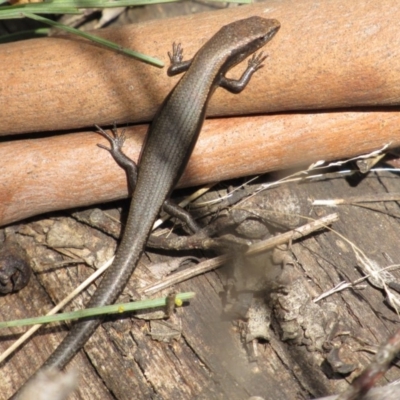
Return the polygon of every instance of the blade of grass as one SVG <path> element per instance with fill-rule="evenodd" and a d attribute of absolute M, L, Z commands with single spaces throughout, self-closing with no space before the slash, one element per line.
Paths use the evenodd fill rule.
<path fill-rule="evenodd" d="M 11 321 L 0 322 L 0 329 L 5 328 L 22 326 L 69 320 L 81 318 L 97 316 L 107 314 L 114 314 L 153 308 L 166 306 L 167 302 L 167 298 L 166 297 L 126 303 L 117 304 L 101 307 L 84 309 L 72 312 L 53 315 L 22 319 Z M 189 300 L 195 296 L 195 292 L 186 292 L 175 295 L 175 301 L 181 302 Z"/>
<path fill-rule="evenodd" d="M 59 23 L 38 15 L 24 12 L 22 14 L 27 17 L 47 24 L 66 31 L 87 39 L 115 50 L 155 66 L 161 68 L 165 65 L 163 62 L 155 58 L 147 56 L 138 52 L 120 46 L 114 43 L 107 40 L 87 33 L 65 25 Z"/>
<path fill-rule="evenodd" d="M 114 0 L 116 1 L 108 0 L 61 0 L 61 3 L 80 8 L 105 8 L 122 7 L 139 6 L 155 4 L 164 3 L 175 2 L 179 0 Z"/>
<path fill-rule="evenodd" d="M 179 0 L 114 0 L 116 1 L 110 0 L 61 0 L 61 4 L 66 4 L 80 8 L 105 8 L 127 6 L 138 6 L 155 4 L 171 2 L 175 2 Z M 248 4 L 252 2 L 251 0 L 212 0 L 216 2 L 240 3 L 244 4 Z"/>
<path fill-rule="evenodd" d="M 122 7 L 139 6 L 170 2 L 174 2 L 178 0 L 56 0 L 37 3 L 20 4 L 4 6 L 0 7 L 0 19 L 10 19 L 21 18 L 23 17 L 22 13 L 45 14 L 79 14 L 83 13 L 78 9 L 93 8 L 109 8 Z M 213 0 L 216 2 L 226 2 L 247 4 L 252 2 L 249 0 Z M 6 2 L 5 0 L 0 0 L 0 5 Z"/>
<path fill-rule="evenodd" d="M 52 14 L 80 14 L 82 13 L 78 8 L 67 5 L 60 4 L 46 3 L 34 3 L 30 4 L 26 4 L 11 6 L 4 6 L 0 7 L 0 19 L 16 19 L 24 17 L 23 12 L 31 13 Z M 44 7 L 43 4 L 47 4 Z M 51 6 L 47 5 L 51 4 Z"/>
<path fill-rule="evenodd" d="M 48 36 L 49 30 L 49 28 L 39 28 L 39 29 L 23 31 L 18 32 L 10 34 L 0 36 L 0 43 L 5 43 L 12 42 L 20 40 L 35 38 Z"/>

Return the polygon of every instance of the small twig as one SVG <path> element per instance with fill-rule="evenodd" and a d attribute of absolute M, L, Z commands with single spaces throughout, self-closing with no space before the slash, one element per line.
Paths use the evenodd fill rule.
<path fill-rule="evenodd" d="M 139 289 L 138 288 L 138 292 L 147 295 L 151 295 L 159 291 L 167 288 L 184 281 L 217 268 L 221 266 L 227 262 L 231 258 L 227 255 L 222 255 L 206 261 L 200 263 L 196 266 L 182 271 L 174 274 L 160 281 L 155 284 Z"/>
<path fill-rule="evenodd" d="M 371 363 L 363 372 L 360 376 L 355 379 L 350 387 L 337 398 L 337 400 L 355 400 L 367 393 L 372 387 L 387 371 L 400 350 L 400 329 L 386 341 L 378 350 Z M 389 397 L 378 397 L 387 399 Z M 398 391 L 397 393 L 398 398 L 400 398 Z"/>
<path fill-rule="evenodd" d="M 340 281 L 336 286 L 329 290 L 323 293 L 313 300 L 313 302 L 317 303 L 319 301 L 333 294 L 344 290 L 348 288 L 353 287 L 353 288 L 361 283 L 371 277 L 371 274 L 366 274 L 366 275 L 352 282 Z M 380 273 L 384 271 L 389 271 L 396 270 L 400 268 L 400 264 L 394 264 L 378 270 L 377 269 L 376 273 Z"/>
<path fill-rule="evenodd" d="M 344 290 L 348 288 L 352 287 L 361 281 L 368 279 L 366 278 L 368 277 L 364 277 L 353 283 L 344 281 L 339 282 L 336 286 L 321 294 L 312 301 L 316 303 L 325 298 L 328 297 L 333 294 Z"/>
<path fill-rule="evenodd" d="M 308 235 L 313 232 L 323 229 L 334 222 L 338 221 L 339 217 L 337 213 L 333 213 L 314 221 L 301 226 L 292 230 L 279 235 L 273 237 L 264 241 L 259 242 L 251 246 L 246 253 L 247 256 L 256 254 L 264 251 L 269 250 L 281 244 L 287 243 Z"/>
<path fill-rule="evenodd" d="M 308 174 L 320 170 L 325 170 L 328 168 L 334 167 L 341 166 L 350 162 L 360 160 L 364 160 L 381 155 L 384 151 L 390 147 L 391 142 L 385 144 L 382 148 L 373 151 L 367 154 L 357 156 L 352 158 L 339 161 L 332 162 L 328 164 L 323 160 L 316 161 L 312 164 L 305 170 L 298 171 L 283 178 L 277 181 L 272 182 L 261 185 L 252 195 L 242 201 L 242 203 L 248 200 L 260 192 L 275 186 L 285 183 L 293 182 L 308 179 L 313 179 L 317 177 L 323 176 L 323 174 L 317 175 L 313 175 L 309 176 Z M 346 173 L 352 172 L 350 171 L 340 171 Z"/>
<path fill-rule="evenodd" d="M 318 206 L 335 206 L 345 204 L 355 204 L 362 203 L 379 202 L 396 201 L 400 201 L 400 193 L 381 193 L 381 194 L 362 196 L 356 196 L 345 198 L 334 199 L 320 200 L 314 200 L 311 205 Z"/>

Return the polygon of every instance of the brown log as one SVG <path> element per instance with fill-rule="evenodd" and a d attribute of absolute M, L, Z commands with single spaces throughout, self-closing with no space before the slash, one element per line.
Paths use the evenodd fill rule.
<path fill-rule="evenodd" d="M 271 0 L 266 3 L 122 27 L 102 30 L 98 34 L 119 44 L 161 59 L 167 63 L 167 53 L 173 41 L 182 41 L 185 57 L 190 58 L 209 37 L 222 26 L 236 19 L 257 15 L 280 20 L 282 26 L 280 32 L 264 49 L 269 56 L 263 71 L 255 76 L 250 86 L 238 97 L 219 89 L 210 103 L 208 115 L 238 115 L 302 109 L 316 109 L 374 105 L 398 105 L 400 96 L 400 49 L 398 45 L 400 11 L 397 0 L 365 0 L 354 2 L 346 0 L 306 0 L 299 2 L 288 0 Z M 168 79 L 164 70 L 152 67 L 75 37 L 60 35 L 56 37 L 0 45 L 1 70 L 0 135 L 78 128 L 96 124 L 105 125 L 114 122 L 149 121 L 161 102 L 179 78 Z M 236 77 L 244 68 L 241 64 L 231 74 Z"/>
<path fill-rule="evenodd" d="M 329 160 L 349 157 L 379 149 L 388 143 L 391 147 L 400 146 L 400 112 L 341 112 L 335 113 L 297 114 L 217 119 L 206 121 L 187 169 L 180 182 L 180 186 L 189 186 L 303 165 L 319 160 Z M 101 136 L 91 132 L 38 139 L 15 141 L 0 144 L 1 175 L 0 208 L 0 224 L 5 224 L 48 211 L 57 210 L 118 199 L 127 197 L 127 183 L 124 171 L 116 165 L 111 156 L 104 150 L 97 147 L 97 143 L 108 144 Z M 142 141 L 147 127 L 143 125 L 127 129 L 127 139 L 123 150 L 136 161 L 139 154 Z"/>

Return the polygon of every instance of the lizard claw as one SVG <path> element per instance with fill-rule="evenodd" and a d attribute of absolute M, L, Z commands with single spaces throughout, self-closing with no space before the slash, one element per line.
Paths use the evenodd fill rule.
<path fill-rule="evenodd" d="M 256 54 L 255 54 L 250 58 L 247 65 L 255 71 L 263 67 L 265 65 L 261 64 L 267 59 L 268 55 L 264 55 L 262 51 L 260 53 Z"/>
<path fill-rule="evenodd" d="M 172 53 L 168 51 L 168 55 L 170 60 L 171 65 L 174 65 L 182 62 L 183 56 L 183 50 L 181 46 L 181 43 L 175 44 L 177 43 L 173 42 L 173 46 Z"/>
<path fill-rule="evenodd" d="M 110 142 L 111 148 L 109 148 L 101 144 L 97 144 L 97 146 L 106 150 L 112 153 L 115 152 L 121 151 L 121 150 L 126 139 L 125 133 L 125 129 L 124 129 L 119 133 L 115 123 L 114 122 L 114 126 L 112 129 L 113 136 L 107 133 L 107 132 L 97 125 L 94 126 L 97 128 L 97 133 L 98 133 L 104 137 Z"/>

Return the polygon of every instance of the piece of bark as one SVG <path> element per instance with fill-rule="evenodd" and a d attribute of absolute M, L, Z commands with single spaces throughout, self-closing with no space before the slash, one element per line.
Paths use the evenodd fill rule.
<path fill-rule="evenodd" d="M 400 49 L 396 45 L 400 32 L 399 24 L 400 10 L 396 0 L 367 0 L 352 2 L 345 0 L 306 0 L 299 2 L 288 0 L 271 0 L 266 3 L 145 23 L 103 30 L 96 33 L 119 44 L 161 59 L 167 63 L 167 54 L 174 40 L 183 44 L 185 58 L 189 58 L 222 26 L 236 19 L 257 15 L 267 18 L 277 18 L 281 23 L 280 33 L 263 49 L 269 56 L 265 63 L 265 68 L 254 76 L 250 85 L 239 97 L 220 89 L 215 93 L 208 109 L 208 115 L 236 115 L 305 109 L 317 109 L 373 105 L 398 105 L 400 96 Z M 85 40 L 60 34 L 56 37 L 0 45 L 0 58 L 4 67 L 0 71 L 0 79 L 3 83 L 0 100 L 0 135 L 79 128 L 87 126 L 150 120 L 160 104 L 180 77 L 167 78 L 165 71 L 142 63 L 98 46 Z M 228 76 L 238 76 L 245 67 L 240 64 Z"/>
<path fill-rule="evenodd" d="M 318 160 L 342 159 L 379 149 L 388 144 L 392 147 L 400 145 L 400 112 L 343 112 L 304 114 L 282 114 L 269 116 L 217 119 L 206 121 L 197 144 L 179 186 L 191 186 L 243 176 L 305 165 Z M 53 137 L 0 143 L 0 158 L 2 162 L 0 178 L 0 226 L 9 223 L 49 211 L 59 210 L 119 199 L 128 196 L 128 187 L 125 173 L 106 151 L 96 146 L 97 142 L 109 145 L 100 135 L 88 132 Z M 123 149 L 132 159 L 137 160 L 146 130 L 145 125 L 126 129 L 127 138 Z"/>

